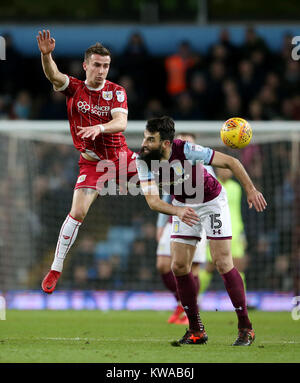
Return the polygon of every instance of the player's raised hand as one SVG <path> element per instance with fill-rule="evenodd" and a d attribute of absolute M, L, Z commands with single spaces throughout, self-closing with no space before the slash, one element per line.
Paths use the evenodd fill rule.
<path fill-rule="evenodd" d="M 78 130 L 77 135 L 82 137 L 80 138 L 89 138 L 93 140 L 95 140 L 96 136 L 100 135 L 101 129 L 99 125 L 94 125 L 96 126 L 81 127 L 77 127 Z"/>
<path fill-rule="evenodd" d="M 177 210 L 177 214 L 176 214 L 180 219 L 183 222 L 190 226 L 192 226 L 198 223 L 199 223 L 200 220 L 197 214 L 192 208 L 188 207 L 178 207 Z"/>
<path fill-rule="evenodd" d="M 37 38 L 38 46 L 41 52 L 41 53 L 45 55 L 50 53 L 54 50 L 55 46 L 55 39 L 50 36 L 50 32 L 48 29 L 47 31 L 43 30 L 43 32 L 39 31 L 38 33 L 40 34 L 35 38 Z"/>
<path fill-rule="evenodd" d="M 262 193 L 255 189 L 248 192 L 247 197 L 247 201 L 250 209 L 253 205 L 255 209 L 256 209 L 256 211 L 260 212 L 264 211 L 267 205 L 267 204 L 262 194 Z"/>

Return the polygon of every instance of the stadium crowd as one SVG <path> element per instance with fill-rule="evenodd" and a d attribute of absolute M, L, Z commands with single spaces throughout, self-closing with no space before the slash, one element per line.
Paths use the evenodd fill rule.
<path fill-rule="evenodd" d="M 121 55 L 113 56 L 109 79 L 125 87 L 128 97 L 130 120 L 145 119 L 165 113 L 177 120 L 224 120 L 229 115 L 241 115 L 251 120 L 269 120 L 273 119 L 300 120 L 300 98 L 298 92 L 300 81 L 300 63 L 291 59 L 291 36 L 287 33 L 282 42 L 281 52 L 272 52 L 263 40 L 258 36 L 253 28 L 247 28 L 244 42 L 241 46 L 232 45 L 228 31 L 224 29 L 220 34 L 219 41 L 206 52 L 198 52 L 187 40 L 180 43 L 177 52 L 167 57 L 155 57 L 150 55 L 141 35 L 137 33 L 133 34 Z M 5 35 L 7 47 L 7 61 L 0 66 L 1 81 L 0 86 L 0 118 L 19 119 L 66 119 L 66 114 L 64 96 L 51 91 L 50 83 L 43 77 L 38 50 L 35 57 L 24 57 L 16 50 L 10 37 Z M 55 57 L 61 71 L 80 78 L 84 77 L 81 58 L 69 58 Z"/>
<path fill-rule="evenodd" d="M 150 55 L 141 35 L 133 33 L 121 56 L 114 57 L 108 78 L 124 87 L 128 97 L 129 120 L 142 120 L 167 114 L 177 120 L 224 120 L 231 116 L 242 116 L 250 120 L 300 120 L 300 63 L 291 59 L 291 37 L 287 34 L 283 39 L 281 52 L 272 52 L 252 28 L 247 28 L 243 45 L 233 46 L 227 29 L 222 31 L 218 42 L 210 47 L 209 52 L 200 52 L 192 48 L 188 41 L 182 41 L 174 54 L 166 57 L 155 57 Z M 68 288 L 141 289 L 152 289 L 163 288 L 155 268 L 155 216 L 149 212 L 142 198 L 110 197 L 103 205 L 100 200 L 85 224 L 77 245 L 67 259 L 65 275 L 60 284 Z M 269 288 L 287 291 L 292 288 L 291 270 L 300 269 L 300 256 L 293 251 L 292 244 L 293 230 L 299 227 L 294 206 L 299 194 L 291 175 L 289 165 L 290 143 L 283 143 L 278 146 L 271 144 L 253 145 L 242 152 L 242 161 L 253 180 L 263 188 L 268 205 L 267 213 L 259 217 L 253 212 L 248 210 L 245 199 L 242 206 L 250 262 L 248 284 L 249 288 Z M 76 166 L 78 155 L 71 146 L 61 144 L 57 147 L 52 144 L 38 142 L 34 146 L 38 167 L 36 176 L 33 182 L 35 204 L 40 207 L 35 213 L 35 228 L 40 262 L 31 272 L 27 283 L 29 287 L 39 287 L 41 277 L 49 266 L 49 255 L 56 243 L 57 231 L 45 232 L 46 226 L 59 227 L 68 211 L 77 170 Z M 0 119 L 20 119 L 51 120 L 67 119 L 64 95 L 51 90 L 51 86 L 43 76 L 38 51 L 36 57 L 23 57 L 15 48 L 10 38 L 6 35 L 7 49 L 7 60 L 0 68 Z M 123 226 L 135 233 L 125 247 L 106 252 L 110 233 L 114 226 Z M 56 61 L 61 71 L 80 78 L 84 77 L 81 58 L 68 59 L 57 57 Z M 119 217 L 106 221 L 107 231 L 97 232 L 97 223 L 104 225 L 102 217 L 108 217 L 112 205 L 121 212 Z M 277 172 L 267 178 L 262 175 L 271 169 Z M 124 198 L 126 198 L 126 209 L 121 208 Z M 211 288 L 219 287 L 216 279 Z M 93 230 L 88 222 L 93 222 Z"/>

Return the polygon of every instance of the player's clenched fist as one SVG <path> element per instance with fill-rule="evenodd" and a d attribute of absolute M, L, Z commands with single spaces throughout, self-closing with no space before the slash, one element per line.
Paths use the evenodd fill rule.
<path fill-rule="evenodd" d="M 55 46 L 55 39 L 50 36 L 50 32 L 48 29 L 47 31 L 43 30 L 43 32 L 39 31 L 39 35 L 37 37 L 38 46 L 41 52 L 41 53 L 45 55 L 50 53 L 54 50 Z"/>
<path fill-rule="evenodd" d="M 199 222 L 199 218 L 195 211 L 192 208 L 188 207 L 178 207 L 177 210 L 177 214 L 176 214 L 180 219 L 183 222 L 190 226 L 192 226 L 198 223 Z"/>

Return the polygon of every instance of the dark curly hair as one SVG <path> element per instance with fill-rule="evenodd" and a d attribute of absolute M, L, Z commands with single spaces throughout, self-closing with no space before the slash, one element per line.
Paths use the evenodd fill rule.
<path fill-rule="evenodd" d="M 154 133 L 159 132 L 161 140 L 168 140 L 172 143 L 174 139 L 175 133 L 175 124 L 172 118 L 168 116 L 161 116 L 163 117 L 149 119 L 146 124 L 146 128 L 150 133 Z"/>

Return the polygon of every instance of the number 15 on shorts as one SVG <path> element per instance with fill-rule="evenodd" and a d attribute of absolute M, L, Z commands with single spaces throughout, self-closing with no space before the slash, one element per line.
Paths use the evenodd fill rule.
<path fill-rule="evenodd" d="M 219 234 L 221 234 L 222 221 L 218 218 L 222 215 L 220 214 L 212 214 L 208 217 L 210 217 L 210 222 L 212 231 L 214 235 Z"/>

